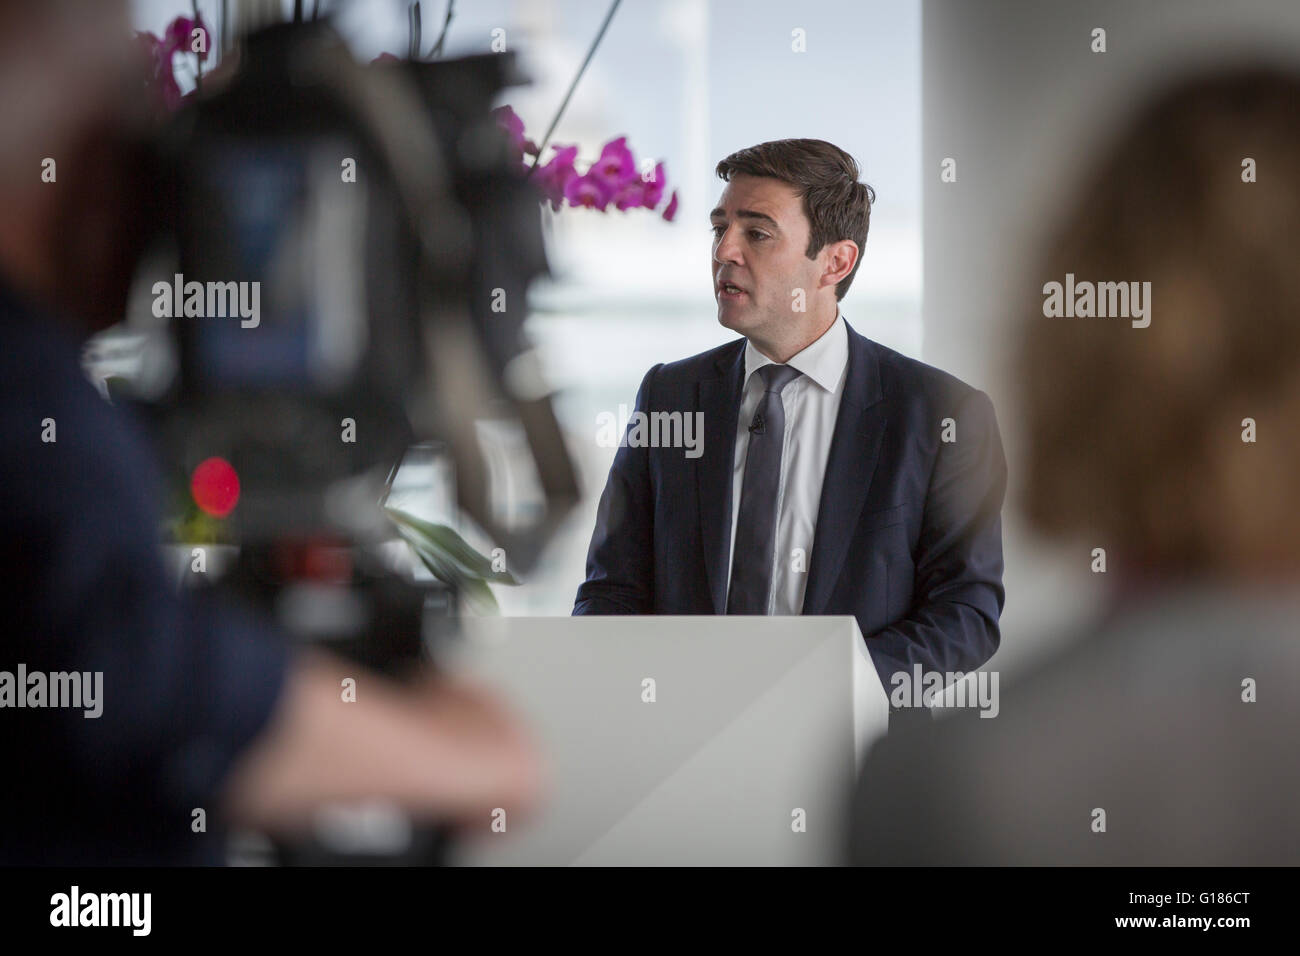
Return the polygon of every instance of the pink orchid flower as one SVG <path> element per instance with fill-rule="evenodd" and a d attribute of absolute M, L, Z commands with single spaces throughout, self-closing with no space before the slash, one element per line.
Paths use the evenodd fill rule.
<path fill-rule="evenodd" d="M 638 181 L 634 181 L 625 185 L 615 194 L 614 199 L 617 208 L 624 211 L 634 208 L 647 208 L 644 185 Z M 648 208 L 654 208 L 651 204 Z"/>
<path fill-rule="evenodd" d="M 173 60 L 175 54 L 194 55 L 199 63 L 208 60 L 211 47 L 211 34 L 200 18 L 177 17 L 167 27 L 162 38 L 148 31 L 136 33 L 136 39 L 149 62 L 148 87 L 163 107 L 170 111 L 178 108 L 185 99 L 175 78 Z M 193 49 L 193 33 L 195 29 L 203 30 L 204 39 L 203 48 L 200 52 Z"/>
<path fill-rule="evenodd" d="M 194 19 L 182 16 L 175 18 L 166 30 L 162 43 L 167 56 L 180 52 L 194 55 L 202 62 L 207 60 L 210 47 L 210 34 L 200 17 Z M 203 49 L 197 52 L 193 47 L 193 32 L 196 28 L 203 31 Z"/>
<path fill-rule="evenodd" d="M 600 211 L 604 211 L 609 203 L 610 197 L 604 180 L 598 175 L 594 176 L 589 170 L 587 174 L 571 179 L 565 187 L 564 194 L 570 205 L 594 208 Z"/>
<path fill-rule="evenodd" d="M 672 222 L 676 214 L 678 206 L 678 195 L 677 190 L 674 190 L 668 205 L 663 211 L 662 216 L 665 221 Z"/>
<path fill-rule="evenodd" d="M 644 182 L 642 189 L 643 195 L 643 203 L 645 208 L 653 209 L 659 204 L 666 186 L 665 168 L 663 162 L 658 162 L 655 167 L 650 179 Z"/>
<path fill-rule="evenodd" d="M 602 184 L 608 196 L 612 196 L 630 182 L 640 180 L 633 154 L 626 146 L 626 137 L 620 137 L 605 144 L 600 157 L 592 166 L 588 173 Z"/>
<path fill-rule="evenodd" d="M 534 156 L 538 155 L 539 151 L 535 143 L 524 136 L 524 126 L 522 121 L 508 104 L 492 110 L 492 115 L 500 126 L 506 133 L 510 142 L 514 161 L 520 164 L 525 175 L 530 167 L 523 158 L 525 154 Z"/>
<path fill-rule="evenodd" d="M 535 169 L 524 160 L 525 154 L 540 157 L 540 151 L 534 142 L 526 137 L 523 121 L 509 105 L 494 109 L 492 114 L 505 133 L 522 171 L 556 211 L 565 205 L 606 211 L 611 204 L 621 211 L 638 208 L 655 209 L 661 201 L 667 186 L 665 165 L 657 162 L 651 175 L 645 179 L 638 171 L 638 165 L 624 135 L 604 144 L 599 158 L 581 175 L 575 168 L 578 146 L 554 147 L 555 151 L 550 160 Z M 677 208 L 676 192 L 662 214 L 665 221 L 673 221 Z"/>
<path fill-rule="evenodd" d="M 555 153 L 550 160 L 533 174 L 533 181 L 551 203 L 553 211 L 560 209 L 564 202 L 566 188 L 571 180 L 578 177 L 575 166 L 578 149 L 576 145 L 562 147 L 555 146 Z"/>

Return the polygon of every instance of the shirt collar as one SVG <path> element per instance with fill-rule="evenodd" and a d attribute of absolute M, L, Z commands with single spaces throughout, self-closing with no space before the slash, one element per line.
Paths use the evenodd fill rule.
<path fill-rule="evenodd" d="M 839 386 L 848 361 L 848 339 L 846 323 L 837 306 L 837 318 L 822 336 L 789 359 L 786 364 L 798 370 L 828 392 L 834 392 Z M 773 362 L 747 341 L 745 351 L 745 377 L 746 383 L 754 371 Z"/>

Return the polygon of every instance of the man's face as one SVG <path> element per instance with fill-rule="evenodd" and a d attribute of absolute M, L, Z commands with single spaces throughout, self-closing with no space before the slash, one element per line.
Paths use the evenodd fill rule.
<path fill-rule="evenodd" d="M 796 326 L 818 321 L 811 309 L 822 269 L 821 256 L 810 260 L 806 255 L 811 227 L 793 186 L 773 178 L 736 174 L 729 180 L 711 217 L 714 236 L 712 270 L 720 324 L 760 343 L 774 342 L 791 338 Z M 795 289 L 802 289 L 808 311 L 795 311 Z M 720 286 L 727 281 L 743 291 L 732 294 Z"/>

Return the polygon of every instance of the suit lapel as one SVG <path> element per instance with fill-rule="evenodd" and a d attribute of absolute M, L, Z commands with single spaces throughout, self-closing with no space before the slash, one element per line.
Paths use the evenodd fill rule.
<path fill-rule="evenodd" d="M 844 391 L 833 434 L 823 482 L 802 613 L 814 615 L 824 613 L 835 584 L 843 570 L 844 560 L 865 501 L 877 463 L 886 423 L 878 360 L 868 340 L 848 327 L 849 358 Z"/>
<path fill-rule="evenodd" d="M 744 373 L 744 342 L 742 338 L 733 354 L 723 353 L 716 362 L 717 375 L 699 382 L 699 408 L 704 414 L 705 451 L 697 471 L 701 538 L 710 594 L 715 614 L 724 614 L 730 544 L 733 472 L 736 434 Z"/>

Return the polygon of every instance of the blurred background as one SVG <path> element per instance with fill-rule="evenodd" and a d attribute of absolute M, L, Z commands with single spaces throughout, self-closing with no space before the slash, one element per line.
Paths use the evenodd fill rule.
<path fill-rule="evenodd" d="M 725 185 L 713 174 L 717 161 L 737 149 L 768 139 L 802 136 L 831 139 L 857 157 L 878 197 L 864 264 L 842 311 L 861 333 L 910 355 L 921 354 L 920 2 L 812 3 L 793 19 L 787 3 L 678 0 L 624 0 L 550 141 L 556 145 L 579 145 L 579 167 L 597 157 L 604 142 L 625 135 L 639 162 L 661 160 L 680 204 L 672 223 L 647 210 L 542 209 L 552 277 L 531 286 L 527 330 L 542 353 L 585 496 L 522 586 L 494 588 L 504 615 L 568 615 L 581 580 L 597 502 L 616 449 L 597 444 L 598 416 L 632 406 L 640 380 L 651 365 L 683 358 L 734 339 L 715 319 L 708 215 Z M 499 98 L 523 119 L 527 135 L 540 142 L 609 7 L 598 0 L 458 0 L 443 52 L 449 56 L 488 52 L 498 28 L 532 82 Z M 405 56 L 408 42 L 407 3 L 396 0 L 333 3 L 344 38 L 363 62 L 383 53 Z M 419 461 L 403 467 L 391 504 L 453 525 L 485 554 L 493 546 L 464 519 L 445 514 L 446 493 L 418 500 L 429 479 Z M 218 1 L 135 0 L 133 27 L 158 33 L 176 16 L 199 13 L 219 37 L 223 5 Z M 540 504 L 533 487 L 502 469 L 493 471 L 495 502 L 521 521 Z M 487 423 L 483 444 L 505 462 L 519 436 Z M 441 29 L 446 3 L 421 4 L 425 50 Z M 120 363 L 130 363 L 130 341 L 108 337 Z M 805 30 L 807 52 L 791 52 L 796 28 Z M 193 87 L 177 56 L 176 77 L 184 92 Z"/>
<path fill-rule="evenodd" d="M 1014 674 L 1088 623 L 1102 593 L 1086 541 L 1073 548 L 1050 547 L 1026 533 L 1016 510 L 1018 434 L 1005 375 L 1006 323 L 1045 280 L 1024 271 L 1078 167 L 1149 93 L 1182 72 L 1249 53 L 1257 60 L 1294 64 L 1300 47 L 1300 5 L 1290 0 L 1246 0 L 1228 6 L 1215 0 L 1094 0 L 1086 4 L 1024 0 L 821 0 L 795 5 L 777 0 L 624 0 L 550 142 L 578 145 L 580 162 L 593 160 L 604 142 L 624 134 L 638 159 L 662 160 L 681 203 L 673 223 L 646 211 L 543 210 L 552 277 L 531 289 L 529 331 L 541 348 L 552 383 L 562 391 L 556 406 L 583 484 L 584 498 L 521 588 L 496 587 L 503 614 L 568 615 L 582 573 L 597 500 L 615 450 L 596 443 L 598 416 L 632 404 L 640 379 L 651 365 L 684 357 L 730 340 L 718 323 L 709 283 L 708 212 L 722 189 L 713 165 L 733 150 L 772 138 L 815 137 L 830 140 L 854 154 L 878 196 L 861 272 L 841 307 L 850 324 L 868 337 L 951 372 L 992 395 L 1012 468 L 1004 524 L 1006 602 L 1001 649 L 990 666 Z M 444 51 L 450 55 L 488 51 L 498 28 L 534 83 L 503 96 L 539 141 L 609 7 L 599 0 L 459 0 Z M 406 53 L 407 3 L 359 0 L 337 4 L 340 28 L 359 57 Z M 135 0 L 135 27 L 156 32 L 195 6 L 173 0 Z M 522 515 L 536 504 L 526 484 L 498 475 L 497 498 Z M 422 3 L 425 38 L 436 36 L 447 6 Z M 220 32 L 222 3 L 208 0 L 196 8 Z M 941 182 L 942 163 L 956 160 L 956 182 Z M 129 343 L 118 340 L 115 360 L 130 363 Z M 459 529 L 481 549 L 491 547 L 462 522 Z M 1105 30 L 1105 52 L 1094 52 L 1094 29 Z M 796 30 L 804 31 L 806 51 L 793 51 Z"/>

